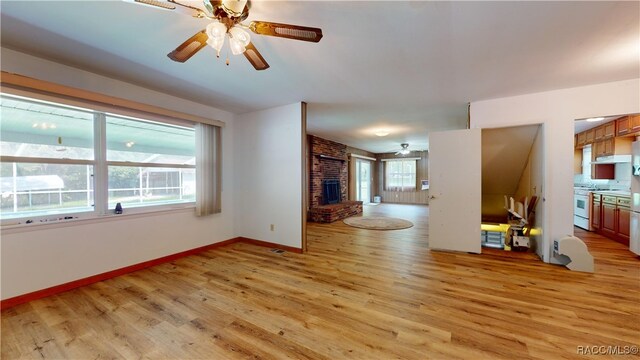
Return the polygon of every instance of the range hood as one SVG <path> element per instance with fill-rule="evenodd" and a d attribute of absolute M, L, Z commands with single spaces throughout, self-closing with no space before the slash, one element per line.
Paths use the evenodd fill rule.
<path fill-rule="evenodd" d="M 604 156 L 596 158 L 596 161 L 592 161 L 591 164 L 607 164 L 626 163 L 630 163 L 631 161 L 631 155 L 612 155 L 610 156 Z"/>

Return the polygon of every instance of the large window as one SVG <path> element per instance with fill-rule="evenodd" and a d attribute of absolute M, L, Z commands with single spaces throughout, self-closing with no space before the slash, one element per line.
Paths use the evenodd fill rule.
<path fill-rule="evenodd" d="M 108 115 L 106 119 L 108 179 L 108 198 L 109 208 L 114 208 L 117 202 L 126 207 L 132 207 L 181 202 L 195 202 L 195 137 L 193 129 L 140 121 Z"/>
<path fill-rule="evenodd" d="M 0 98 L 0 156 L 1 198 L 0 215 L 2 219 L 20 219 L 37 221 L 56 220 L 61 215 L 75 216 L 84 213 L 98 215 L 105 214 L 119 203 L 125 208 L 163 205 L 181 203 L 193 203 L 195 199 L 195 133 L 193 127 L 172 125 L 145 120 L 122 117 L 105 113 L 2 94 Z"/>
<path fill-rule="evenodd" d="M 416 191 L 416 159 L 397 159 L 385 161 L 385 191 Z"/>

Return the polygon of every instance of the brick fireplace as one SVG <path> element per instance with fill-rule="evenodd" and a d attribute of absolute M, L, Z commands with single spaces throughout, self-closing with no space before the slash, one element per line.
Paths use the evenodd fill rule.
<path fill-rule="evenodd" d="M 362 202 L 358 201 L 347 201 L 347 194 L 348 168 L 347 150 L 347 146 L 336 142 L 309 135 L 308 140 L 310 152 L 310 163 L 309 200 L 310 208 L 308 216 L 310 221 L 319 222 L 331 222 L 362 213 Z M 324 195 L 323 186 L 327 181 L 337 181 L 340 187 L 340 194 L 338 203 L 334 204 L 327 204 L 327 200 Z"/>

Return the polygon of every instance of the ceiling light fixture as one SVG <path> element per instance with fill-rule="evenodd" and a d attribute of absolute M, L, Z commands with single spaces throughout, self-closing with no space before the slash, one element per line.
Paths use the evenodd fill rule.
<path fill-rule="evenodd" d="M 225 39 L 229 37 L 229 47 L 233 55 L 238 55 L 244 53 L 250 42 L 250 34 L 242 28 L 236 26 L 232 26 L 229 28 L 224 24 L 218 21 L 215 21 L 206 26 L 206 33 L 208 37 L 207 43 L 216 50 L 217 57 L 220 58 L 220 53 L 225 43 Z M 229 61 L 227 58 L 227 65 L 229 65 Z"/>
<path fill-rule="evenodd" d="M 44 123 L 36 123 L 32 124 L 32 128 L 40 128 L 44 130 L 49 129 L 55 129 L 57 128 L 56 124 L 51 123 L 51 124 L 43 122 Z"/>
<path fill-rule="evenodd" d="M 375 135 L 381 137 L 387 136 L 389 133 L 388 131 L 384 130 L 380 130 L 376 132 L 375 131 Z"/>
<path fill-rule="evenodd" d="M 130 148 L 134 146 L 135 144 L 135 142 L 131 141 L 127 142 L 125 144 L 126 147 Z"/>
<path fill-rule="evenodd" d="M 409 144 L 407 143 L 403 143 L 401 144 L 401 148 L 397 153 L 396 151 L 395 155 L 407 155 L 411 152 L 410 151 L 408 148 Z"/>
<path fill-rule="evenodd" d="M 586 119 L 586 121 L 591 122 L 595 122 L 604 120 L 604 117 L 596 117 L 592 118 Z"/>

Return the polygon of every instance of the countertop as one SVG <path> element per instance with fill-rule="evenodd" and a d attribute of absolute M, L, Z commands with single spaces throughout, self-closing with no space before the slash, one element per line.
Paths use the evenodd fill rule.
<path fill-rule="evenodd" d="M 592 191 L 593 193 L 610 196 L 625 197 L 630 197 L 630 195 L 631 195 L 629 191 L 621 191 L 601 190 L 594 190 L 596 191 Z"/>

